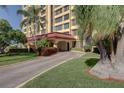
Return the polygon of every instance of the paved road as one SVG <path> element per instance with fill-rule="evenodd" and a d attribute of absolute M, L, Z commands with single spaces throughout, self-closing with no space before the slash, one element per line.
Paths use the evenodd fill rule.
<path fill-rule="evenodd" d="M 58 53 L 54 55 L 47 57 L 39 57 L 33 60 L 28 61 L 17 64 L 15 64 L 5 67 L 1 67 L 0 70 L 0 88 L 4 88 L 15 87 L 27 80 L 40 73 L 48 69 L 49 69 L 49 68 L 61 63 L 61 62 L 70 58 L 76 58 L 80 56 L 81 55 L 80 53 L 72 52 L 62 52 Z"/>

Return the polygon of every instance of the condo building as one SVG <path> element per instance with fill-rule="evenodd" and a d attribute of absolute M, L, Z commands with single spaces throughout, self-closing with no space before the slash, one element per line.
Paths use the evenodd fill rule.
<path fill-rule="evenodd" d="M 42 17 L 42 21 L 43 27 L 39 29 L 41 31 L 36 30 L 35 32 L 34 29 L 34 25 L 38 25 L 34 23 L 32 24 L 25 24 L 23 27 L 23 31 L 27 37 L 30 45 L 30 47 L 33 43 L 34 39 L 40 40 L 40 39 L 44 38 L 44 36 L 48 38 L 53 44 L 52 44 L 53 46 L 58 48 L 60 51 L 64 51 L 69 50 L 74 47 L 80 47 L 80 42 L 78 37 L 77 34 L 78 25 L 77 25 L 74 13 L 74 6 L 72 5 L 40 5 L 42 6 L 38 5 L 37 4 L 36 8 L 41 7 L 42 7 L 42 9 L 39 13 L 39 17 L 40 16 Z M 24 5 L 23 8 L 25 10 L 31 7 L 30 5 Z M 23 21 L 25 18 L 26 17 L 23 17 Z"/>

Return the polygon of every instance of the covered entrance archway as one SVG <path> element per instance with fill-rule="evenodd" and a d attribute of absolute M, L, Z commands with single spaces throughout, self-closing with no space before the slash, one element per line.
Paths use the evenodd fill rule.
<path fill-rule="evenodd" d="M 67 42 L 63 41 L 59 41 L 61 42 L 58 42 L 58 47 L 57 47 L 59 51 L 67 51 L 68 50 L 67 46 Z"/>
<path fill-rule="evenodd" d="M 57 43 L 57 47 L 59 51 L 67 51 L 71 50 L 72 46 L 73 47 L 71 43 L 72 42 L 74 41 L 69 42 L 71 41 L 66 42 L 68 41 L 58 41 Z"/>
<path fill-rule="evenodd" d="M 36 41 L 37 40 L 40 40 L 46 38 L 51 42 L 51 47 L 55 47 L 58 48 L 59 51 L 67 51 L 71 50 L 71 47 L 72 49 L 74 45 L 73 45 L 75 41 L 76 43 L 76 39 L 72 36 L 70 34 L 66 34 L 57 32 L 51 32 L 53 33 L 49 33 L 35 36 Z M 29 37 L 28 40 L 28 42 L 29 44 L 34 41 L 34 38 L 33 37 Z"/>

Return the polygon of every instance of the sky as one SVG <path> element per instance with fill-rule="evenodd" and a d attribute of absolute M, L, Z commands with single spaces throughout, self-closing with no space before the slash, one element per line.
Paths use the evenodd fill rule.
<path fill-rule="evenodd" d="M 21 29 L 20 26 L 20 24 L 22 17 L 21 15 L 17 15 L 17 10 L 21 9 L 22 6 L 20 5 L 7 5 L 7 9 L 2 9 L 4 8 L 0 9 L 0 19 L 6 19 L 14 29 Z"/>

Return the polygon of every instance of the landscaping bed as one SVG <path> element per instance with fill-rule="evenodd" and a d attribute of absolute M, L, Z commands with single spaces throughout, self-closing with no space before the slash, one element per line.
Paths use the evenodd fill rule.
<path fill-rule="evenodd" d="M 124 83 L 111 80 L 103 80 L 96 78 L 95 78 L 87 73 L 88 69 L 89 69 L 95 65 L 99 59 L 99 55 L 97 54 L 91 53 L 87 53 L 86 55 L 80 58 L 72 60 L 61 65 L 52 69 L 36 78 L 33 80 L 29 82 L 25 85 L 22 87 L 37 88 L 52 88 L 50 87 L 54 88 L 58 88 L 56 87 L 63 88 L 74 88 L 72 87 L 79 88 L 96 88 L 107 87 L 105 88 L 112 87 L 124 87 Z"/>
<path fill-rule="evenodd" d="M 40 49 L 39 48 L 38 55 L 41 56 L 49 56 L 58 52 L 58 49 L 53 47 L 48 47 Z"/>

